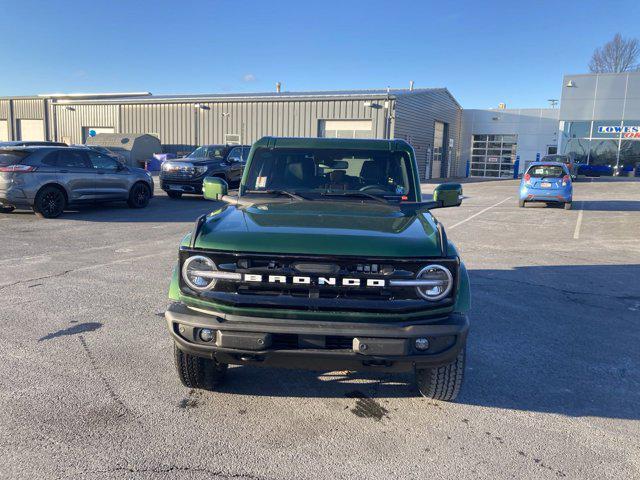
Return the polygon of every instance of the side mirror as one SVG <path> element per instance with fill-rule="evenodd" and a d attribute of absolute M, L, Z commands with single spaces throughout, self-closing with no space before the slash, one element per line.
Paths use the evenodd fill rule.
<path fill-rule="evenodd" d="M 433 196 L 433 201 L 440 203 L 440 208 L 459 206 L 462 202 L 462 196 L 463 192 L 462 185 L 458 183 L 445 183 L 437 186 L 434 191 Z"/>
<path fill-rule="evenodd" d="M 203 184 L 203 193 L 205 199 L 214 200 L 219 200 L 228 193 L 228 186 L 227 182 L 223 179 L 216 177 L 205 177 Z"/>
<path fill-rule="evenodd" d="M 241 158 L 239 157 L 230 157 L 229 156 L 228 161 L 232 163 L 236 163 L 241 162 Z"/>

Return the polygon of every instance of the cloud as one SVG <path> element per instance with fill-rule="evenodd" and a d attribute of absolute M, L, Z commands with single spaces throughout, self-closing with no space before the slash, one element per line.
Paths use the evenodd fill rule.
<path fill-rule="evenodd" d="M 243 76 L 243 81 L 246 82 L 252 82 L 256 81 L 256 78 L 254 74 L 248 73 Z"/>

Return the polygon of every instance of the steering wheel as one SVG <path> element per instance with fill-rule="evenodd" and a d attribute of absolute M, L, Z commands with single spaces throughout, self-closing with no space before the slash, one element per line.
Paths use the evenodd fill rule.
<path fill-rule="evenodd" d="M 359 189 L 359 191 L 363 192 L 367 192 L 368 191 L 373 190 L 377 191 L 381 193 L 386 193 L 387 191 L 382 187 L 378 185 L 368 185 Z"/>

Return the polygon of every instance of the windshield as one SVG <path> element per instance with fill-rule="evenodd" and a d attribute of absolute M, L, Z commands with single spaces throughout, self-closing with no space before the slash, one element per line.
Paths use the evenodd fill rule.
<path fill-rule="evenodd" d="M 245 192 L 284 190 L 290 192 L 321 195 L 334 194 L 365 194 L 388 198 L 405 199 L 411 192 L 412 177 L 411 158 L 407 152 L 373 151 L 350 149 L 260 149 L 256 151 L 250 164 L 245 183 Z"/>
<path fill-rule="evenodd" d="M 558 178 L 562 177 L 567 174 L 561 166 L 553 165 L 538 165 L 530 168 L 527 173 L 534 178 Z"/>
<path fill-rule="evenodd" d="M 211 159 L 224 159 L 224 146 L 218 145 L 208 145 L 199 147 L 190 154 L 189 153 L 188 158 Z"/>

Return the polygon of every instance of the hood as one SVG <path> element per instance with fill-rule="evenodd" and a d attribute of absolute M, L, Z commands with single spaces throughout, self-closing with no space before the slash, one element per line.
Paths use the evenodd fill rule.
<path fill-rule="evenodd" d="M 201 230 L 195 244 L 197 248 L 258 253 L 283 253 L 394 257 L 441 256 L 440 242 L 436 224 L 429 213 L 404 214 L 396 207 L 373 203 L 335 201 L 294 201 L 288 202 L 258 204 L 247 207 L 227 205 L 209 215 Z"/>
<path fill-rule="evenodd" d="M 199 158 L 197 157 L 193 158 L 185 157 L 180 158 L 168 160 L 168 162 L 175 163 L 183 163 L 181 162 L 193 164 L 194 166 L 203 165 L 217 164 L 221 163 L 225 160 L 221 158 L 215 158 L 211 159 L 207 158 Z"/>

